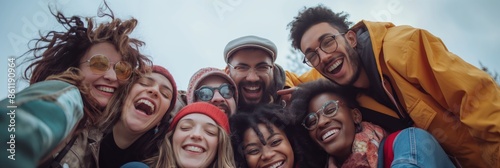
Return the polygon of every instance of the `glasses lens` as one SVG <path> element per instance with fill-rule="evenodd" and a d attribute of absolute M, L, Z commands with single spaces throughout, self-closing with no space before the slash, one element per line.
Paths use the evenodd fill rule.
<path fill-rule="evenodd" d="M 336 101 L 332 101 L 330 102 L 325 106 L 323 110 L 323 114 L 328 117 L 330 117 L 334 116 L 337 112 L 338 108 L 338 105 Z"/>
<path fill-rule="evenodd" d="M 316 125 L 318 121 L 318 117 L 317 117 L 316 113 L 309 113 L 305 118 L 303 122 L 303 125 L 308 129 L 313 129 L 315 125 Z"/>
<path fill-rule="evenodd" d="M 205 101 L 210 101 L 212 98 L 214 94 L 212 89 L 211 89 L 207 87 L 203 87 L 201 88 L 196 91 L 196 95 L 198 99 L 198 100 Z"/>
<path fill-rule="evenodd" d="M 221 85 L 220 89 L 219 87 L 219 92 L 223 98 L 228 99 L 233 97 L 234 93 L 234 92 L 231 86 L 227 84 L 223 84 L 225 85 Z"/>
<path fill-rule="evenodd" d="M 315 53 L 317 52 L 311 52 L 305 55 L 306 64 L 311 67 L 313 67 L 317 65 L 318 62 L 319 64 L 319 58 L 317 54 Z"/>
<path fill-rule="evenodd" d="M 109 61 L 107 57 L 103 55 L 94 55 L 96 56 L 92 56 L 89 61 L 89 65 L 92 72 L 98 74 L 102 74 L 106 72 L 109 68 Z"/>
<path fill-rule="evenodd" d="M 131 76 L 132 72 L 132 70 L 131 65 L 126 62 L 121 61 L 116 63 L 114 69 L 115 67 L 115 72 L 119 80 L 126 80 Z"/>
<path fill-rule="evenodd" d="M 324 52 L 329 53 L 330 53 L 334 52 L 337 48 L 337 44 L 335 38 L 335 36 L 330 36 L 323 39 L 323 41 L 321 43 L 321 48 Z"/>

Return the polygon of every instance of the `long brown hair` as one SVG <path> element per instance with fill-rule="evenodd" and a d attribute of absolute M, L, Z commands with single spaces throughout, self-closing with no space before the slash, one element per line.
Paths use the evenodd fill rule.
<path fill-rule="evenodd" d="M 172 138 L 174 133 L 176 129 L 173 129 L 166 134 L 164 140 L 159 147 L 159 152 L 156 156 L 149 158 L 143 161 L 151 167 L 156 168 L 171 168 L 178 167 L 175 154 L 173 150 L 172 142 Z M 214 160 L 209 167 L 216 168 L 234 168 L 235 166 L 233 151 L 231 144 L 230 137 L 223 128 L 217 125 L 218 130 L 219 132 L 218 136 L 218 140 L 217 155 Z"/>
<path fill-rule="evenodd" d="M 121 116 L 124 106 L 126 100 L 129 95 L 129 92 L 138 81 L 141 78 L 146 74 L 135 74 L 130 78 L 130 82 L 120 87 L 116 90 L 114 94 L 111 98 L 102 115 L 103 117 L 100 118 L 97 125 L 101 132 L 105 134 L 111 133 L 114 125 L 120 120 Z M 149 130 L 138 138 L 134 143 L 138 144 L 140 148 L 135 150 L 145 159 L 151 157 L 158 152 L 158 146 L 163 140 L 168 128 L 170 116 L 170 114 L 173 110 L 173 108 L 169 108 L 170 110 L 166 112 L 162 118 L 159 123 L 157 132 L 153 128 Z M 172 97 L 172 99 L 176 99 L 176 97 Z M 150 71 L 145 73 L 151 73 Z M 172 103 L 171 106 L 175 106 Z"/>
<path fill-rule="evenodd" d="M 24 63 L 32 62 L 27 68 L 24 73 L 24 78 L 30 80 L 30 84 L 45 80 L 50 75 L 62 73 L 70 67 L 79 67 L 80 61 L 85 54 L 93 45 L 104 42 L 108 42 L 114 45 L 122 56 L 122 60 L 128 62 L 135 68 L 141 71 L 148 66 L 152 64 L 149 58 L 139 53 L 138 48 L 145 44 L 136 38 L 130 38 L 129 35 L 137 25 L 138 21 L 133 18 L 123 21 L 115 17 L 108 5 L 104 2 L 105 6 L 100 8 L 98 15 L 100 17 L 109 17 L 112 22 L 101 23 L 94 27 L 95 23 L 94 19 L 89 17 L 83 18 L 78 16 L 66 17 L 59 11 L 54 13 L 51 9 L 51 13 L 56 19 L 67 31 L 50 31 L 45 35 L 41 35 L 39 39 L 33 39 L 35 46 L 22 55 L 32 53 L 33 57 L 25 59 Z M 85 27 L 83 19 L 87 24 Z M 108 10 L 109 14 L 104 11 Z"/>

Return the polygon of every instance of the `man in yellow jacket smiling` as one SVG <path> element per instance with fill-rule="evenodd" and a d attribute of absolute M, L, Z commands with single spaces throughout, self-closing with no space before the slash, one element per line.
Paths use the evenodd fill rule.
<path fill-rule="evenodd" d="M 358 102 L 366 109 L 364 115 L 367 120 L 383 127 L 390 132 L 410 126 L 415 126 L 427 130 L 437 139 L 449 155 L 457 159 L 460 164 L 465 167 L 499 167 L 500 119 L 500 87 L 487 73 L 467 63 L 453 53 L 449 52 L 441 40 L 424 30 L 406 26 L 396 26 L 391 23 L 362 21 L 349 28 L 350 22 L 346 21 L 347 13 L 335 13 L 322 5 L 302 10 L 289 25 L 291 33 L 292 46 L 304 54 L 304 62 L 315 69 L 299 76 L 288 72 L 286 86 L 293 89 L 281 90 L 280 94 L 290 93 L 298 84 L 324 77 L 340 85 L 358 88 L 359 94 Z"/>

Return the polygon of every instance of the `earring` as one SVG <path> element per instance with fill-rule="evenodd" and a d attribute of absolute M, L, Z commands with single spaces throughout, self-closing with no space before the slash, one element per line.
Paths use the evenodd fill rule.
<path fill-rule="evenodd" d="M 159 126 L 159 124 L 155 127 L 154 132 L 155 135 L 158 131 L 160 129 L 158 128 Z"/>
<path fill-rule="evenodd" d="M 361 127 L 360 123 L 355 123 L 355 131 L 356 133 L 360 133 L 362 131 L 362 127 Z"/>

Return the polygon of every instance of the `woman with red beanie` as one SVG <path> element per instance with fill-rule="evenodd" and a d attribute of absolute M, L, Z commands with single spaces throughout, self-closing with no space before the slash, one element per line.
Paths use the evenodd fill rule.
<path fill-rule="evenodd" d="M 177 115 L 173 119 L 169 127 L 163 143 L 160 148 L 159 155 L 147 161 L 151 167 L 161 168 L 168 167 L 203 167 L 226 168 L 231 168 L 235 167 L 233 154 L 229 136 L 230 132 L 228 118 L 219 108 L 211 104 L 204 102 L 197 102 L 188 105 L 181 109 Z"/>
<path fill-rule="evenodd" d="M 177 91 L 175 82 L 169 71 L 162 67 L 154 65 L 151 72 L 144 74 L 118 90 L 111 100 L 105 111 L 104 116 L 99 128 L 104 129 L 95 132 L 91 132 L 89 136 L 89 145 L 92 158 L 95 163 L 94 167 L 119 167 L 129 162 L 140 161 L 153 156 L 158 150 L 158 146 L 161 142 L 167 131 L 169 116 L 175 104 Z"/>

